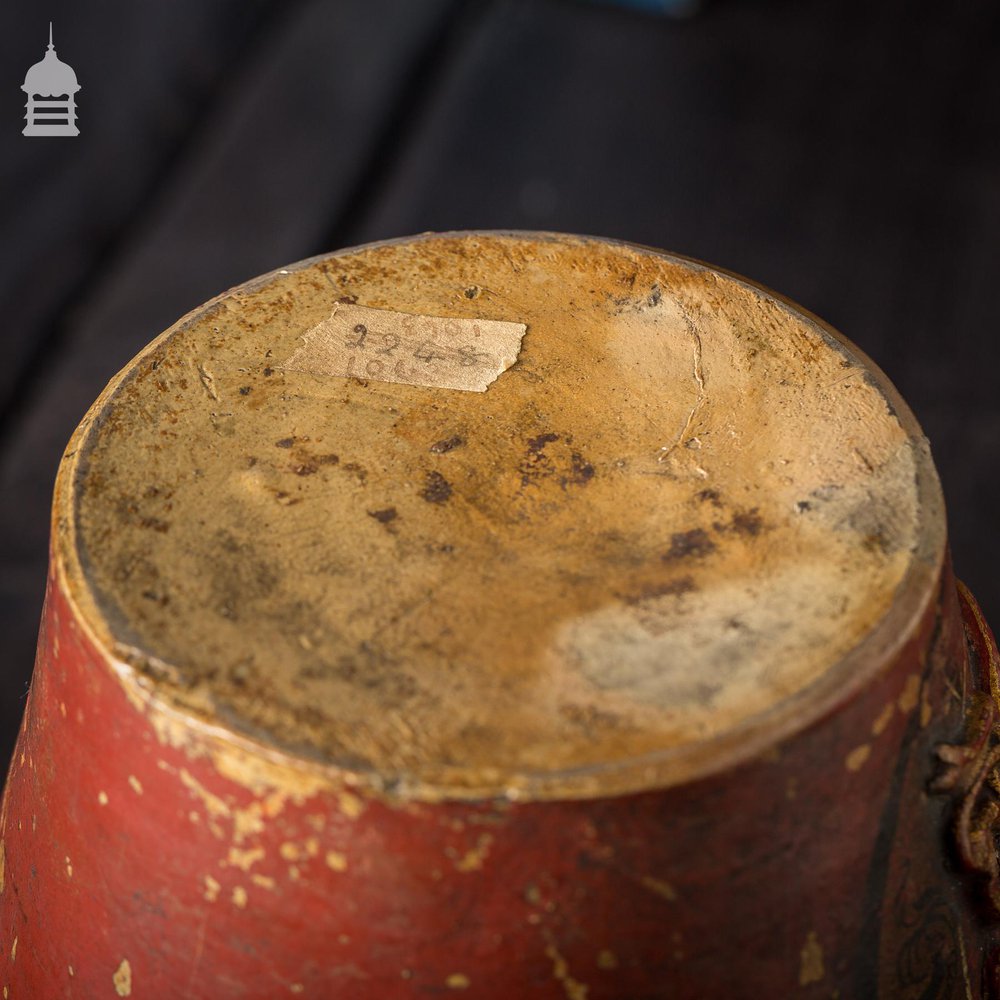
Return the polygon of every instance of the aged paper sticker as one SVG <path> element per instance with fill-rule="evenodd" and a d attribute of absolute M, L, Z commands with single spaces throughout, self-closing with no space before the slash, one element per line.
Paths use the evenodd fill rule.
<path fill-rule="evenodd" d="M 302 345 L 281 365 L 286 370 L 433 387 L 482 392 L 516 361 L 527 325 L 499 320 L 450 318 L 411 314 L 359 305 L 338 303 L 330 317 L 305 332 Z"/>

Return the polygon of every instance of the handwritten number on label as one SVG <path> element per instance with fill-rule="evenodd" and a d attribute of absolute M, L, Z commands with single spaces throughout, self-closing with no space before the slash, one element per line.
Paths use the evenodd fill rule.
<path fill-rule="evenodd" d="M 428 364 L 435 359 L 447 360 L 447 354 L 443 348 L 431 341 L 423 341 L 413 353 L 413 357 Z"/>
<path fill-rule="evenodd" d="M 382 334 L 384 342 L 384 346 L 376 349 L 376 353 L 389 355 L 399 346 L 400 340 L 399 336 L 395 334 L 386 332 Z"/>
<path fill-rule="evenodd" d="M 359 323 L 354 326 L 353 332 L 357 337 L 353 340 L 349 338 L 345 341 L 345 345 L 349 347 L 354 347 L 363 348 L 365 338 L 368 332 L 367 327 L 363 324 Z"/>
<path fill-rule="evenodd" d="M 457 348 L 460 366 L 469 367 L 474 366 L 480 361 L 489 357 L 488 353 L 476 350 L 474 347 L 467 346 Z"/>
<path fill-rule="evenodd" d="M 374 331 L 374 337 L 381 341 L 381 346 L 375 347 L 373 343 L 365 344 L 370 332 L 365 324 L 357 323 L 345 341 L 345 346 L 366 351 L 371 348 L 375 354 L 388 356 L 386 362 L 373 358 L 362 362 L 365 375 L 380 379 L 388 370 L 389 359 L 399 347 L 408 348 L 399 334 L 387 331 Z M 426 338 L 412 352 L 412 357 L 429 365 L 436 360 L 456 362 L 463 367 L 474 367 L 484 361 L 489 361 L 490 354 L 468 344 L 460 346 L 444 345 Z M 397 360 L 392 370 L 396 378 L 408 379 L 413 376 L 403 365 L 402 360 Z M 359 359 L 356 354 L 349 359 L 347 374 L 356 377 L 355 366 Z M 461 331 L 451 325 L 443 331 L 453 336 L 458 335 Z"/>

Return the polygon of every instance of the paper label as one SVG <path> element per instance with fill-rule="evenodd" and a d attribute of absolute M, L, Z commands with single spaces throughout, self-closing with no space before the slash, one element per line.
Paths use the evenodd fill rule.
<path fill-rule="evenodd" d="M 305 332 L 302 344 L 281 367 L 286 370 L 450 389 L 482 392 L 516 361 L 527 325 L 499 320 L 449 318 L 410 314 L 358 305 L 338 303 L 330 317 Z"/>

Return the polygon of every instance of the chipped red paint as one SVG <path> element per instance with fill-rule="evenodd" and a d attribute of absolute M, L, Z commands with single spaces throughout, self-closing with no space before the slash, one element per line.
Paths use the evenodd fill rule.
<path fill-rule="evenodd" d="M 975 884 L 964 884 L 944 843 L 955 810 L 952 796 L 928 794 L 936 744 L 958 740 L 986 640 L 966 640 L 956 583 L 946 567 L 938 596 L 892 665 L 851 700 L 764 758 L 681 787 L 590 801 L 395 803 L 348 792 L 323 791 L 299 800 L 255 793 L 221 775 L 210 762 L 164 743 L 86 636 L 58 585 L 50 583 L 41 629 L 39 660 L 4 799 L 1 982 L 11 997 L 271 998 L 283 996 L 370 998 L 453 995 L 486 998 L 686 998 L 982 996 L 992 959 L 984 959 L 988 922 L 974 911 Z"/>

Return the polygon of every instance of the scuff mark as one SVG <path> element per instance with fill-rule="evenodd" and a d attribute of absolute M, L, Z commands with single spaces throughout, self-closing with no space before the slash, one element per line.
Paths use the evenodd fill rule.
<path fill-rule="evenodd" d="M 260 833 L 264 830 L 264 818 L 271 819 L 281 813 L 288 797 L 285 792 L 274 792 L 260 801 L 253 802 L 247 808 L 233 810 L 233 834 L 235 843 L 240 844 L 249 836 Z"/>
<path fill-rule="evenodd" d="M 922 689 L 920 715 L 920 722 L 921 728 L 925 728 L 930 722 L 933 716 L 933 708 L 931 703 L 929 687 L 925 684 Z"/>
<path fill-rule="evenodd" d="M 222 830 L 215 821 L 231 817 L 231 810 L 225 801 L 208 790 L 183 767 L 179 772 L 179 776 L 182 783 L 194 796 L 200 800 L 209 816 L 209 827 L 217 837 L 222 837 Z"/>
<path fill-rule="evenodd" d="M 871 745 L 867 743 L 857 747 L 848 754 L 845 759 L 845 765 L 847 769 L 853 772 L 859 771 L 869 757 L 871 752 Z"/>
<path fill-rule="evenodd" d="M 707 399 L 702 361 L 702 342 L 694 323 L 687 311 L 679 302 L 677 304 L 693 343 L 693 376 L 698 388 L 698 395 L 688 414 L 683 427 L 672 444 L 661 447 L 657 462 L 663 462 L 685 440 L 693 424 L 697 412 Z M 707 478 L 707 474 L 701 478 Z"/>
<path fill-rule="evenodd" d="M 475 846 L 468 851 L 454 863 L 455 869 L 460 872 L 469 872 L 481 869 L 489 851 L 493 838 L 488 832 L 480 835 Z"/>
<path fill-rule="evenodd" d="M 825 974 L 823 955 L 823 950 L 817 938 L 815 931 L 809 931 L 806 941 L 801 951 L 801 963 L 799 981 L 801 986 L 820 981 L 824 978 Z"/>
<path fill-rule="evenodd" d="M 263 859 L 265 855 L 265 851 L 263 847 L 257 847 L 249 849 L 241 849 L 235 846 L 230 848 L 225 863 L 234 867 L 239 868 L 245 872 L 249 872 L 252 866 L 258 861 Z"/>
<path fill-rule="evenodd" d="M 119 966 L 112 977 L 117 995 L 121 997 L 126 997 L 131 995 L 132 989 L 132 972 L 130 964 L 127 959 L 123 959 Z"/>
<path fill-rule="evenodd" d="M 214 385 L 214 376 L 201 363 L 197 363 L 197 368 L 200 380 L 206 392 L 213 401 L 218 401 L 219 397 Z"/>
<path fill-rule="evenodd" d="M 674 887 L 667 882 L 648 876 L 644 876 L 639 880 L 643 886 L 653 892 L 657 895 L 669 901 L 676 901 L 679 897 Z"/>
<path fill-rule="evenodd" d="M 338 793 L 338 800 L 341 812 L 345 815 L 352 819 L 358 818 L 364 810 L 364 804 L 360 797 L 348 791 L 342 791 Z"/>
<path fill-rule="evenodd" d="M 346 870 L 348 866 L 346 856 L 341 852 L 331 850 L 326 853 L 326 863 L 331 869 L 338 872 L 342 872 Z"/>
<path fill-rule="evenodd" d="M 873 736 L 879 736 L 888 726 L 891 720 L 895 710 L 895 705 L 890 701 L 884 708 L 872 725 L 872 732 Z"/>
<path fill-rule="evenodd" d="M 918 704 L 921 681 L 919 674 L 914 673 L 908 676 L 897 702 L 901 712 L 906 714 L 913 710 Z"/>
<path fill-rule="evenodd" d="M 197 942 L 188 983 L 187 991 L 190 995 L 192 986 L 195 981 L 204 949 L 204 945 L 208 919 L 208 914 L 205 913 L 200 923 Z"/>
<path fill-rule="evenodd" d="M 547 934 L 548 943 L 545 950 L 553 965 L 553 977 L 560 982 L 564 990 L 567 1000 L 587 1000 L 589 987 L 571 976 L 567 961 L 557 949 L 551 935 Z"/>

